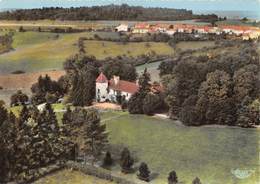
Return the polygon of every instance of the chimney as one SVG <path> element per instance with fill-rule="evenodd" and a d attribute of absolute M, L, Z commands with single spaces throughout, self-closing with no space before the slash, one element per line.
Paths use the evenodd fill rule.
<path fill-rule="evenodd" d="M 119 84 L 120 78 L 119 76 L 113 76 L 113 78 L 115 85 L 118 85 Z"/>

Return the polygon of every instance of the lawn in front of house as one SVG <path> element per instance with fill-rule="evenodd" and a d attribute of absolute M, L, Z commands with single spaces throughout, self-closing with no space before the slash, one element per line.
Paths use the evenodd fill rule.
<path fill-rule="evenodd" d="M 190 183 L 197 176 L 201 179 L 203 183 L 212 184 L 257 184 L 259 174 L 259 159 L 258 155 L 259 151 L 259 129 L 245 129 L 237 127 L 223 127 L 219 126 L 205 127 L 189 127 L 177 125 L 174 121 L 141 115 L 131 115 L 126 112 L 106 111 L 108 112 L 101 112 L 101 122 L 105 124 L 109 133 L 109 141 L 113 148 L 120 148 L 127 147 L 139 161 L 134 165 L 137 166 L 142 162 L 146 162 L 155 177 L 152 183 L 159 184 L 166 184 L 168 174 L 172 169 L 177 172 L 179 180 L 184 183 Z M 64 109 L 64 106 L 60 104 L 53 104 L 54 110 Z M 117 173 L 121 173 L 118 163 L 112 170 Z M 128 179 L 136 181 L 136 174 L 127 175 Z M 59 112 L 57 114 L 60 124 L 63 113 Z M 15 107 L 11 109 L 17 112 L 22 108 Z"/>
<path fill-rule="evenodd" d="M 146 162 L 152 171 L 159 174 L 154 183 L 162 184 L 167 183 L 167 178 L 168 174 L 171 170 L 175 170 L 178 175 L 179 181 L 186 183 L 191 183 L 193 179 L 197 176 L 202 180 L 202 183 L 213 184 L 257 184 L 259 176 L 259 159 L 258 155 L 259 151 L 259 130 L 255 129 L 246 129 L 230 127 L 194 127 L 178 126 L 171 120 L 166 120 L 140 115 L 132 115 L 126 114 L 117 118 L 105 121 L 109 134 L 110 143 L 115 146 L 128 147 L 137 157 L 141 161 Z M 249 172 L 249 178 L 245 173 Z M 135 178 L 137 176 L 133 175 L 131 177 Z M 237 174 L 236 177 L 232 172 Z M 107 113 L 106 118 L 109 118 Z M 240 176 L 244 179 L 239 179 Z M 116 116 L 114 114 L 110 116 Z"/>

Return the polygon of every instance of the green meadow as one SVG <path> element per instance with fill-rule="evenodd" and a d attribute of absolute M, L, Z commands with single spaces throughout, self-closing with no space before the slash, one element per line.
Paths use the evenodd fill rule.
<path fill-rule="evenodd" d="M 103 59 L 107 57 L 113 57 L 121 55 L 132 56 L 138 56 L 144 54 L 148 54 L 152 52 L 153 51 L 158 54 L 173 54 L 174 50 L 166 43 L 147 42 L 135 43 L 120 43 L 104 41 L 86 41 L 85 44 L 86 49 L 86 54 L 90 55 L 94 55 L 95 57 L 99 59 Z"/>
<path fill-rule="evenodd" d="M 14 50 L 4 54 L 0 55 L 0 74 L 6 74 L 18 70 L 22 70 L 26 72 L 31 72 L 55 70 L 59 70 L 63 68 L 63 62 L 69 57 L 77 53 L 78 51 L 77 42 L 80 37 L 92 38 L 96 34 L 104 38 L 117 38 L 119 33 L 97 32 L 72 33 L 70 34 L 61 34 L 45 32 L 29 32 L 15 32 L 13 40 L 14 40 L 13 45 Z M 154 52 L 158 54 L 173 55 L 175 50 L 166 43 L 151 42 L 133 43 L 125 43 L 105 41 L 88 40 L 84 42 L 86 54 L 95 56 L 98 59 L 103 59 L 107 57 L 115 57 L 120 55 L 133 56 L 133 57 Z M 213 46 L 215 42 L 181 42 L 176 45 L 176 49 L 180 49 L 184 50 L 201 48 L 205 46 Z M 153 68 L 150 70 L 158 73 L 158 71 Z"/>
<path fill-rule="evenodd" d="M 65 184 L 113 184 L 115 183 L 111 182 L 97 178 L 92 176 L 86 175 L 80 172 L 66 169 L 65 170 L 59 171 L 53 174 L 47 176 L 33 183 L 38 184 L 58 184 L 56 183 Z"/>
<path fill-rule="evenodd" d="M 162 184 L 166 184 L 168 173 L 172 170 L 176 170 L 180 182 L 187 183 L 191 183 L 193 179 L 197 176 L 206 184 L 257 184 L 259 180 L 259 130 L 253 129 L 247 129 L 228 127 L 189 127 L 177 125 L 172 120 L 166 120 L 140 115 L 130 115 L 127 113 L 119 117 L 105 121 L 109 134 L 110 143 L 115 146 L 128 147 L 137 157 L 140 162 L 145 161 L 149 166 L 152 172 L 159 174 L 154 180 L 154 183 Z M 239 172 L 238 175 L 231 174 L 236 170 Z M 249 176 L 244 174 L 249 171 Z"/>
<path fill-rule="evenodd" d="M 79 37 L 93 37 L 94 33 L 84 33 L 62 34 L 39 32 L 16 32 L 14 38 L 13 46 L 14 50 L 10 52 L 0 55 L 0 74 L 9 73 L 18 70 L 22 70 L 26 72 L 44 71 L 51 70 L 57 70 L 62 69 L 63 63 L 67 58 L 77 53 L 78 51 L 77 44 Z M 98 59 L 103 59 L 106 57 L 115 57 L 119 55 L 137 56 L 142 54 L 146 54 L 153 51 L 159 54 L 173 54 L 173 49 L 165 43 L 150 43 L 148 48 L 146 43 L 131 43 L 123 44 L 115 42 L 95 41 L 84 41 L 85 45 L 87 54 L 95 56 Z M 118 35 L 115 33 L 97 33 L 102 37 L 114 37 Z"/>
<path fill-rule="evenodd" d="M 78 34 L 60 34 L 48 33 L 28 32 L 23 33 L 15 33 L 13 46 L 15 50 L 0 56 L 0 64 L 1 66 L 0 73 L 9 73 L 16 70 L 23 70 L 27 72 L 38 71 L 50 70 L 57 69 L 61 69 L 63 63 L 67 57 L 76 53 L 77 52 L 77 48 L 76 44 L 79 37 L 84 35 Z"/>
<path fill-rule="evenodd" d="M 258 177 L 260 173 L 259 168 L 259 129 L 246 129 L 235 127 L 212 126 L 192 127 L 183 126 L 171 120 L 141 115 L 131 115 L 126 112 L 119 112 L 110 111 L 101 113 L 101 122 L 106 124 L 109 135 L 109 141 L 113 148 L 121 149 L 127 146 L 138 160 L 135 164 L 137 166 L 143 161 L 147 163 L 155 177 L 153 182 L 157 184 L 166 184 L 168 173 L 172 170 L 177 171 L 179 181 L 189 184 L 197 175 L 202 181 L 202 183 L 211 184 L 258 184 Z M 53 107 L 56 111 L 66 109 L 62 104 L 54 104 Z M 15 107 L 11 110 L 17 114 L 22 109 L 19 107 Z M 136 180 L 136 174 L 126 176 L 132 180 Z M 59 121 L 61 124 L 62 113 L 58 112 L 57 115 Z M 120 168 L 118 165 L 113 168 L 114 172 L 119 172 Z M 234 171 L 239 173 L 233 175 Z M 249 172 L 248 176 L 244 172 Z"/>

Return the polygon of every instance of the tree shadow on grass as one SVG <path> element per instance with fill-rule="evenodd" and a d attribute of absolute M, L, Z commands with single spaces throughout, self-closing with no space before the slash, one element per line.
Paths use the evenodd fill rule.
<path fill-rule="evenodd" d="M 152 172 L 150 176 L 150 181 L 154 180 L 155 179 L 159 176 L 159 173 L 153 172 Z"/>

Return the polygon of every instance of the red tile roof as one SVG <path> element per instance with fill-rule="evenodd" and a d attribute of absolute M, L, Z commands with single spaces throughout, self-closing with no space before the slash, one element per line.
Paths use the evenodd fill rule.
<path fill-rule="evenodd" d="M 146 23 L 138 23 L 135 25 L 135 29 L 149 29 L 150 28 L 150 24 Z"/>
<path fill-rule="evenodd" d="M 101 73 L 96 80 L 97 83 L 107 83 L 108 81 L 107 77 L 101 72 Z"/>
<path fill-rule="evenodd" d="M 115 84 L 114 80 L 112 78 L 109 82 L 109 88 L 113 89 L 114 90 L 125 92 L 132 94 L 136 93 L 139 89 L 139 87 L 136 83 L 132 82 L 125 81 L 123 80 L 119 80 L 118 84 Z"/>
<path fill-rule="evenodd" d="M 246 31 L 254 29 L 252 30 L 256 29 L 254 27 L 244 26 L 230 25 L 221 25 L 220 28 L 225 29 L 230 29 L 240 31 Z"/>

